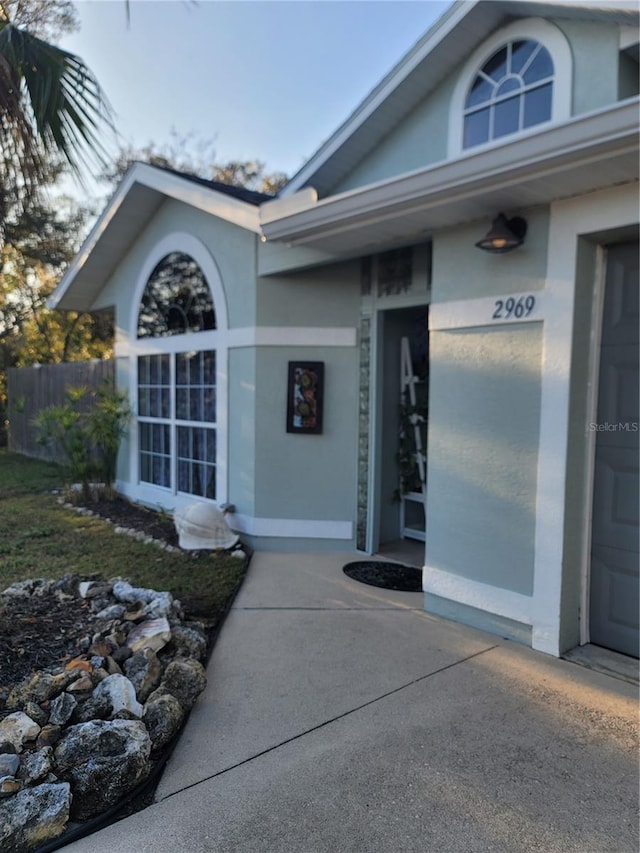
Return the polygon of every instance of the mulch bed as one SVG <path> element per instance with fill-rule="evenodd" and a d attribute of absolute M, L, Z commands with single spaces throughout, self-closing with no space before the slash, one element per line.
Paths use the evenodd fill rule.
<path fill-rule="evenodd" d="M 95 631 L 95 625 L 88 601 L 74 599 L 63 602 L 52 600 L 52 596 L 33 596 L 12 599 L 9 605 L 0 608 L 0 689 L 20 682 L 33 671 L 53 668 L 75 656 L 79 639 Z"/>
<path fill-rule="evenodd" d="M 178 538 L 173 521 L 171 517 L 143 507 L 135 505 L 124 499 L 116 497 L 110 500 L 104 499 L 94 502 L 87 502 L 84 506 L 103 518 L 107 519 L 115 525 L 143 532 L 155 539 L 165 541 L 168 545 L 178 546 Z"/>
<path fill-rule="evenodd" d="M 422 592 L 422 573 L 421 569 L 400 564 L 374 561 L 358 561 L 349 563 L 343 567 L 344 573 L 351 578 L 365 584 L 396 591 Z"/>
<path fill-rule="evenodd" d="M 20 682 L 33 671 L 51 669 L 78 655 L 78 643 L 81 638 L 92 635 L 95 629 L 89 602 L 75 599 L 55 601 L 49 595 L 42 597 L 32 595 L 27 597 L 13 599 L 0 608 L 0 700 L 11 686 Z M 115 525 L 143 532 L 156 539 L 178 547 L 178 537 L 171 518 L 117 498 L 85 503 L 86 507 Z"/>

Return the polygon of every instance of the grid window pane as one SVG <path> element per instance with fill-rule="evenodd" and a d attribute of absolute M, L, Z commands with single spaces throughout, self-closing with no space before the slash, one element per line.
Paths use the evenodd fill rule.
<path fill-rule="evenodd" d="M 466 148 L 481 144 L 489 140 L 489 129 L 490 109 L 486 108 L 466 116 L 464 127 L 464 147 Z"/>
<path fill-rule="evenodd" d="M 207 427 L 196 427 L 178 426 L 177 431 L 178 459 L 178 490 L 191 494 L 215 499 L 215 430 Z"/>
<path fill-rule="evenodd" d="M 526 93 L 524 101 L 524 119 L 523 126 L 526 128 L 550 120 L 551 116 L 552 86 L 550 83 Z"/>
<path fill-rule="evenodd" d="M 493 137 L 497 138 L 514 133 L 519 129 L 520 101 L 520 96 L 496 103 L 494 107 L 494 130 Z"/>
<path fill-rule="evenodd" d="M 142 356 L 138 360 L 139 463 L 140 481 L 203 497 L 215 498 L 216 444 L 215 425 L 216 409 L 216 351 L 195 352 Z M 171 359 L 174 359 L 174 376 L 172 380 Z"/>
<path fill-rule="evenodd" d="M 465 104 L 464 119 L 463 148 L 469 148 L 510 135 L 549 120 L 551 115 L 554 66 L 550 52 L 541 44 L 531 40 L 515 40 L 496 52 L 478 72 L 468 92 Z"/>
<path fill-rule="evenodd" d="M 552 59 L 546 48 L 540 47 L 540 48 L 525 71 L 523 76 L 526 84 L 531 84 L 545 79 L 552 76 L 554 71 Z"/>

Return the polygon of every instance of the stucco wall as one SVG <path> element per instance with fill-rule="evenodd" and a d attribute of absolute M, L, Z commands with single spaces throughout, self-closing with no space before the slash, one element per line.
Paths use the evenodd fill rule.
<path fill-rule="evenodd" d="M 348 176 L 331 189 L 331 194 L 342 192 L 445 161 L 447 157 L 447 142 L 450 118 L 450 100 L 463 66 L 461 66 L 441 82 L 400 122 L 387 135 L 372 152 L 367 155 Z M 627 97 L 632 94 L 630 76 L 633 72 L 626 71 L 619 80 L 619 26 L 600 21 L 594 22 L 560 19 L 549 19 L 566 37 L 573 60 L 573 68 L 571 102 L 571 115 L 579 115 L 617 102 L 620 97 Z M 637 64 L 635 69 L 637 93 Z"/>
<path fill-rule="evenodd" d="M 447 154 L 449 100 L 456 80 L 452 77 L 443 82 L 410 113 L 403 121 L 390 131 L 377 148 L 358 165 L 351 174 L 332 189 L 332 193 L 339 193 L 396 175 L 443 161 Z"/>
<path fill-rule="evenodd" d="M 617 25 L 574 20 L 559 19 L 552 21 L 565 35 L 570 45 L 573 59 L 573 82 L 572 115 L 579 115 L 615 103 L 618 99 L 618 73 L 619 29 Z"/>
<path fill-rule="evenodd" d="M 197 238 L 207 247 L 219 270 L 225 290 L 230 328 L 255 325 L 255 297 L 256 235 L 180 202 L 168 199 L 161 207 L 120 263 L 101 293 L 95 309 L 115 305 L 116 343 L 127 341 L 131 315 L 132 291 L 136 288 L 143 265 L 160 240 L 175 231 L 190 234 Z"/>
<path fill-rule="evenodd" d="M 255 512 L 256 451 L 255 445 L 256 425 L 256 348 L 236 348 L 229 351 L 229 382 L 228 386 L 229 398 L 228 457 L 229 501 L 237 506 L 239 512 L 252 516 Z"/>
<path fill-rule="evenodd" d="M 359 303 L 360 260 L 328 265 L 296 274 L 264 277 L 258 280 L 257 293 L 257 324 L 262 326 L 291 327 L 352 327 L 357 324 Z"/>
<path fill-rule="evenodd" d="M 330 347 L 268 347 L 259 352 L 256 369 L 256 515 L 263 518 L 355 521 L 355 485 L 357 397 L 354 390 L 357 386 L 357 348 Z M 324 422 L 322 435 L 299 435 L 286 433 L 286 417 L 287 367 L 290 360 L 323 361 L 325 365 Z"/>
<path fill-rule="evenodd" d="M 441 302 L 544 289 L 545 284 L 548 238 L 549 213 L 547 207 L 523 212 L 529 227 L 524 245 L 510 254 L 496 255 L 481 251 L 475 245 L 491 227 L 491 220 L 481 220 L 462 227 L 441 232 L 433 237 L 433 269 L 432 302 Z M 508 211 L 509 217 L 518 212 Z"/>
<path fill-rule="evenodd" d="M 430 333 L 430 381 L 426 566 L 530 596 L 533 590 L 536 485 L 540 408 L 541 324 L 487 327 Z"/>

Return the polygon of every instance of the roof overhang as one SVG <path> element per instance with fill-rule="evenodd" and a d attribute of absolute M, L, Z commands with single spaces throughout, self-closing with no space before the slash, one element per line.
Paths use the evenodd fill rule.
<path fill-rule="evenodd" d="M 499 210 L 514 211 L 585 193 L 605 187 L 637 180 L 639 171 L 638 124 L 639 98 L 634 98 L 547 129 L 446 162 L 318 201 L 287 215 L 281 215 L 277 200 L 261 206 L 261 222 L 264 236 L 270 241 L 281 241 L 290 246 L 302 246 L 346 257 L 388 246 L 425 239 L 436 230 L 496 214 Z"/>
<path fill-rule="evenodd" d="M 474 0 L 457 0 L 438 20 L 292 178 L 279 195 L 288 196 L 307 186 L 314 186 L 321 197 L 326 196 L 366 155 L 448 75 L 467 58 L 480 42 L 501 26 L 513 20 L 530 17 L 583 20 L 616 24 L 637 31 L 639 17 L 637 0 Z"/>
<path fill-rule="evenodd" d="M 100 292 L 126 253 L 167 198 L 179 201 L 258 234 L 260 230 L 258 215 L 258 207 L 184 178 L 143 163 L 135 163 L 126 174 L 112 198 L 99 218 L 47 303 L 50 308 L 85 311 L 92 309 Z"/>

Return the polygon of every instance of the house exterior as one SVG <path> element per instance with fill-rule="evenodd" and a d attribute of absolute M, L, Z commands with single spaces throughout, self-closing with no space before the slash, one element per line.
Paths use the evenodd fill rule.
<path fill-rule="evenodd" d="M 378 551 L 382 544 L 407 535 L 425 543 L 423 578 L 425 610 L 508 636 L 554 656 L 587 641 L 638 656 L 638 13 L 636 3 L 456 1 L 274 199 L 140 164 L 133 165 L 57 289 L 50 303 L 62 309 L 93 310 L 115 307 L 118 384 L 129 391 L 136 415 L 119 459 L 119 490 L 133 499 L 172 510 L 196 499 L 233 503 L 232 525 L 258 549 Z M 428 423 L 420 481 L 398 502 L 398 449 L 408 429 L 399 412 L 403 392 L 413 428 Z M 476 246 L 500 212 L 520 244 L 511 251 L 485 252 Z"/>

